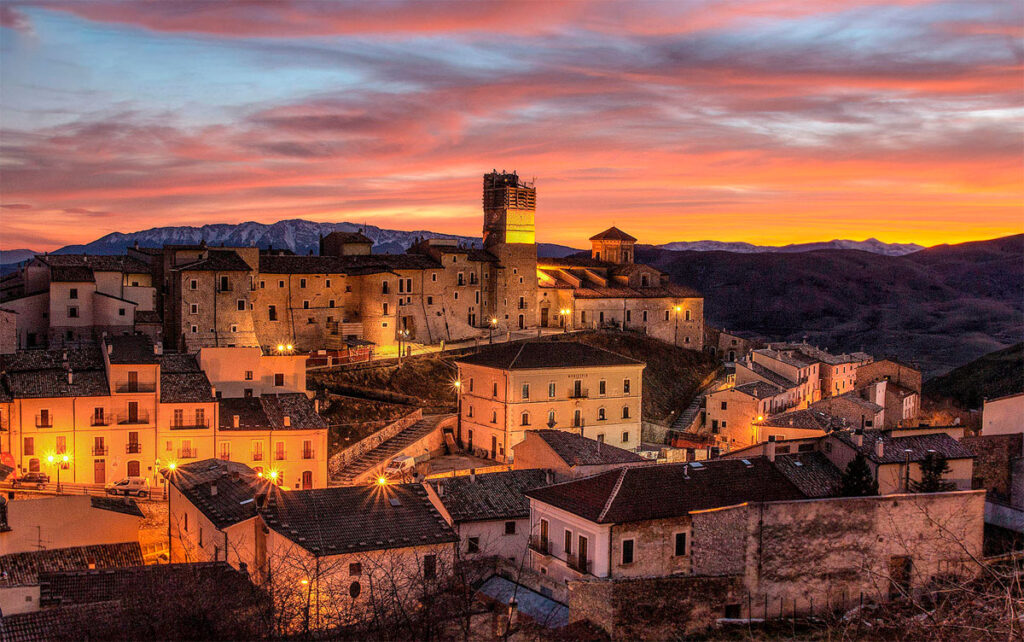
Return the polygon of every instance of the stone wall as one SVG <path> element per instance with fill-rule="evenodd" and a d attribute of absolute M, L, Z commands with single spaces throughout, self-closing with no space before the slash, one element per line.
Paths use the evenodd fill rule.
<path fill-rule="evenodd" d="M 679 639 L 707 628 L 724 615 L 727 605 L 741 605 L 746 598 L 740 576 L 710 577 L 679 576 L 663 578 L 577 581 L 569 583 L 569 623 L 587 619 L 604 630 L 615 640 L 650 640 Z"/>
<path fill-rule="evenodd" d="M 973 479 L 973 487 L 986 489 L 993 499 L 1005 502 L 1010 501 L 1013 462 L 1021 456 L 1024 433 L 1003 435 L 992 435 L 966 436 L 960 441 L 978 457 L 974 460 Z"/>
<path fill-rule="evenodd" d="M 422 409 L 416 410 L 347 448 L 331 457 L 328 466 L 330 476 L 339 472 L 355 459 L 393 437 L 422 419 Z"/>
<path fill-rule="evenodd" d="M 744 510 L 719 510 L 696 513 L 692 516 L 690 554 L 692 573 L 696 575 L 711 575 L 742 574 L 745 565 L 744 554 L 747 536 L 747 517 Z"/>

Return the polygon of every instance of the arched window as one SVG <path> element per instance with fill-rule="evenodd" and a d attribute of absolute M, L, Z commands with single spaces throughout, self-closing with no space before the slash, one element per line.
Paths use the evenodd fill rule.
<path fill-rule="evenodd" d="M 582 415 L 581 410 L 575 410 L 574 415 L 574 424 L 573 422 L 574 427 L 582 427 Z"/>
<path fill-rule="evenodd" d="M 622 419 L 626 419 L 630 418 L 630 411 L 629 406 L 623 406 L 622 413 Z"/>
<path fill-rule="evenodd" d="M 550 410 L 548 414 L 548 427 L 552 427 L 557 424 L 556 423 L 555 412 L 554 410 Z"/>
<path fill-rule="evenodd" d="M 491 423 L 497 424 L 497 416 L 496 411 L 492 411 L 492 414 Z"/>
<path fill-rule="evenodd" d="M 474 415 L 474 409 L 472 405 L 469 405 L 468 408 L 467 417 L 472 418 Z"/>
<path fill-rule="evenodd" d="M 523 412 L 521 416 L 521 425 L 526 426 L 530 425 L 530 420 L 529 413 L 527 412 Z"/>
<path fill-rule="evenodd" d="M 686 321 L 690 321 L 691 319 L 691 312 L 690 310 L 686 310 L 685 313 L 685 319 Z"/>
<path fill-rule="evenodd" d="M 605 408 L 601 407 L 598 411 L 598 420 L 602 420 L 602 421 L 606 419 L 606 412 Z"/>

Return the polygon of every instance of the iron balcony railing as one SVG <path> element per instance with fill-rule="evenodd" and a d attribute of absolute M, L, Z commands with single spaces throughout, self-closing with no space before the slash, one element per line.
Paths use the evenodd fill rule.
<path fill-rule="evenodd" d="M 121 393 L 148 393 L 155 392 L 156 388 L 155 383 L 145 382 L 141 382 L 136 384 L 125 383 L 118 384 L 115 388 L 116 392 Z"/>
<path fill-rule="evenodd" d="M 172 421 L 170 428 L 173 430 L 201 429 L 210 427 L 210 419 L 203 419 L 201 420 L 192 420 L 185 422 L 176 422 Z"/>
<path fill-rule="evenodd" d="M 302 449 L 302 459 L 310 460 L 315 458 L 315 454 L 314 450 L 310 448 L 311 449 Z"/>
<path fill-rule="evenodd" d="M 109 447 L 106 446 L 94 445 L 91 451 L 93 456 L 106 456 L 109 452 Z"/>
<path fill-rule="evenodd" d="M 529 547 L 533 550 L 544 555 L 550 555 L 549 548 L 549 541 L 545 538 L 535 535 L 530 537 L 529 543 Z"/>
<path fill-rule="evenodd" d="M 138 454 L 142 452 L 142 447 L 140 443 L 136 442 L 129 442 L 126 446 L 126 454 Z"/>
<path fill-rule="evenodd" d="M 53 416 L 48 414 L 46 415 L 37 414 L 35 417 L 35 423 L 36 427 L 45 428 L 53 427 Z"/>
<path fill-rule="evenodd" d="M 179 459 L 195 459 L 198 455 L 197 448 L 193 447 L 188 448 L 182 448 L 178 450 L 178 455 Z"/>
<path fill-rule="evenodd" d="M 589 560 L 582 558 L 574 554 L 566 554 L 566 565 L 571 569 L 583 574 L 589 573 Z"/>
<path fill-rule="evenodd" d="M 149 415 L 148 411 L 139 411 L 135 413 L 123 413 L 118 415 L 117 421 L 119 425 L 130 425 L 137 424 L 142 425 L 149 424 Z"/>

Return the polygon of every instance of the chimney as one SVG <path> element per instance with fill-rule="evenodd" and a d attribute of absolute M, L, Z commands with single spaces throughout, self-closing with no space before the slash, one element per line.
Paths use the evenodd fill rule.
<path fill-rule="evenodd" d="M 767 442 L 765 446 L 765 455 L 770 462 L 774 462 L 776 455 L 776 435 L 770 435 Z"/>
<path fill-rule="evenodd" d="M 853 436 L 853 441 L 856 446 L 859 447 L 863 446 L 863 429 L 855 429 Z"/>
<path fill-rule="evenodd" d="M 470 469 L 470 479 L 471 483 L 475 483 L 476 481 L 476 475 L 475 468 L 471 468 L 473 469 Z"/>
<path fill-rule="evenodd" d="M 218 494 L 218 490 L 216 482 L 210 484 L 210 494 L 211 496 L 215 496 Z"/>
<path fill-rule="evenodd" d="M 162 355 L 163 353 L 162 346 L 162 342 L 155 342 L 153 346 L 153 350 L 155 355 Z"/>
<path fill-rule="evenodd" d="M 107 344 L 106 349 L 106 350 L 108 356 L 112 355 L 113 348 L 112 344 Z"/>
<path fill-rule="evenodd" d="M 73 373 L 70 369 L 67 372 L 67 381 L 69 385 L 73 384 Z"/>
<path fill-rule="evenodd" d="M 439 482 L 437 485 L 436 490 L 438 497 L 443 497 L 444 495 L 444 486 L 443 482 Z"/>
<path fill-rule="evenodd" d="M 314 406 L 315 412 L 319 414 L 320 410 L 320 406 L 319 399 L 317 398 L 315 399 L 314 400 Z"/>
<path fill-rule="evenodd" d="M 283 418 L 283 426 L 286 427 L 290 427 L 291 425 L 291 419 L 289 415 L 284 415 Z"/>
<path fill-rule="evenodd" d="M 267 493 L 260 493 L 255 496 L 255 501 L 257 509 L 261 510 L 265 507 L 267 498 Z"/>
<path fill-rule="evenodd" d="M 211 396 L 215 398 L 216 396 L 216 388 L 213 386 L 211 386 Z"/>
<path fill-rule="evenodd" d="M 545 469 L 545 483 L 550 485 L 554 483 L 554 471 L 550 469 Z"/>
<path fill-rule="evenodd" d="M 882 438 L 878 438 L 875 443 L 875 452 L 876 456 L 880 459 L 884 457 L 884 442 Z"/>
<path fill-rule="evenodd" d="M 239 428 L 240 422 L 240 418 L 238 414 L 232 416 L 232 424 L 234 428 Z"/>

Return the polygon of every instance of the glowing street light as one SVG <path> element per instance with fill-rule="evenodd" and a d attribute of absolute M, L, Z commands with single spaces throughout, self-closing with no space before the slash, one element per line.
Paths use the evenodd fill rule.
<path fill-rule="evenodd" d="M 565 333 L 567 333 L 568 329 L 569 321 L 571 310 L 567 308 L 564 308 L 559 311 L 559 313 L 562 319 L 562 325 Z"/>
<path fill-rule="evenodd" d="M 682 306 L 677 304 L 674 308 L 675 312 L 675 320 L 674 341 L 674 345 L 678 345 L 678 326 L 679 316 L 682 310 Z"/>
<path fill-rule="evenodd" d="M 382 475 L 378 477 L 376 481 L 377 485 L 382 486 L 386 486 L 388 483 L 388 478 L 383 475 Z"/>
<path fill-rule="evenodd" d="M 493 332 L 496 327 L 498 323 L 498 319 L 494 317 L 490 317 L 488 325 L 489 325 L 489 344 L 493 344 Z"/>
<path fill-rule="evenodd" d="M 60 470 L 69 466 L 70 458 L 65 452 L 57 455 L 51 454 L 47 455 L 47 462 L 51 465 L 56 465 L 57 485 L 56 490 L 57 494 L 61 494 Z"/>

